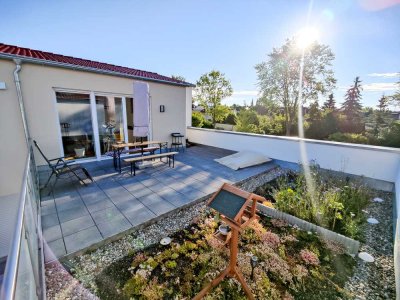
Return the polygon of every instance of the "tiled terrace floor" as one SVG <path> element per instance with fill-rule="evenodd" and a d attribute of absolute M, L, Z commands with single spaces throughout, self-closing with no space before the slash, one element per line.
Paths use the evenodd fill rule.
<path fill-rule="evenodd" d="M 155 166 L 139 170 L 134 178 L 130 175 L 128 165 L 123 169 L 121 175 L 115 171 L 110 160 L 84 164 L 94 178 L 94 182 L 84 186 L 74 181 L 59 181 L 51 196 L 43 195 L 41 200 L 42 212 L 42 224 L 44 237 L 55 256 L 60 257 L 86 248 L 101 241 L 149 221 L 210 194 L 220 187 L 223 182 L 237 182 L 276 167 L 274 163 L 270 163 L 235 171 L 216 163 L 214 159 L 234 153 L 232 151 L 205 146 L 194 146 L 176 156 L 175 168 L 170 168 L 166 165 L 159 162 Z M 47 252 L 46 259 L 51 261 L 51 255 Z M 46 180 L 46 174 L 41 174 L 42 179 Z"/>

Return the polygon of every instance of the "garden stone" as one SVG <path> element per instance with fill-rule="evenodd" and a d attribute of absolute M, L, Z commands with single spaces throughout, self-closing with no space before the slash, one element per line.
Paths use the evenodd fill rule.
<path fill-rule="evenodd" d="M 377 197 L 372 200 L 375 202 L 376 202 L 380 203 L 384 201 L 382 198 Z"/>
<path fill-rule="evenodd" d="M 377 219 L 373 218 L 368 218 L 367 221 L 369 224 L 379 224 L 379 221 Z"/>
<path fill-rule="evenodd" d="M 366 252 L 360 252 L 358 255 L 360 259 L 364 260 L 363 261 L 371 263 L 375 261 L 374 257 Z"/>

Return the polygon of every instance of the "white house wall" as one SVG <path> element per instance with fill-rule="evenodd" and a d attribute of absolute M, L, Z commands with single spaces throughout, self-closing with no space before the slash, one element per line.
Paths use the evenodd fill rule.
<path fill-rule="evenodd" d="M 27 152 L 21 116 L 19 108 L 13 74 L 15 67 L 13 62 L 0 60 L 0 82 L 6 82 L 6 90 L 0 90 L 0 139 L 1 143 L 0 150 L 0 197 L 12 194 L 19 192 L 21 185 L 24 168 Z"/>
<path fill-rule="evenodd" d="M 73 70 L 30 64 L 23 64 L 21 74 L 22 88 L 25 97 L 27 116 L 32 138 L 38 141 L 46 154 L 50 157 L 57 157 L 62 155 L 60 141 L 60 126 L 57 119 L 58 113 L 56 108 L 55 89 L 59 89 L 84 92 L 95 91 L 93 92 L 130 96 L 132 96 L 133 90 L 133 79 Z M 171 132 L 185 132 L 186 128 L 186 87 L 149 82 L 152 105 L 152 114 L 153 136 L 154 140 L 170 141 L 170 136 Z M 164 113 L 160 113 L 159 107 L 162 103 L 166 108 Z M 44 160 L 40 160 L 38 164 L 43 164 Z"/>

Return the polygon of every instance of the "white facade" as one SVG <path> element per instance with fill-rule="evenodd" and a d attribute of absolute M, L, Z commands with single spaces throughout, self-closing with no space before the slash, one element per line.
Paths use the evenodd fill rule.
<path fill-rule="evenodd" d="M 62 143 L 59 114 L 56 97 L 56 92 L 76 93 L 88 94 L 90 98 L 93 132 L 96 154 L 92 159 L 100 159 L 99 150 L 97 113 L 96 96 L 119 97 L 125 103 L 127 98 L 133 97 L 133 83 L 135 79 L 113 75 L 102 74 L 79 70 L 22 62 L 22 68 L 19 74 L 24 102 L 27 121 L 31 138 L 37 140 L 48 158 L 54 158 L 64 156 L 64 151 Z M 5 82 L 6 89 L 0 90 L 0 102 L 2 106 L 0 113 L 0 140 L 4 143 L 0 148 L 0 168 L 6 176 L 0 180 L 0 196 L 15 193 L 21 185 L 20 180 L 27 151 L 23 127 L 14 78 L 15 63 L 8 59 L 0 59 L 0 82 Z M 191 122 L 191 87 L 151 81 L 148 80 L 151 106 L 151 135 L 152 140 L 171 142 L 171 133 L 176 131 L 186 135 L 186 128 Z M 127 135 L 131 134 L 127 127 L 132 125 L 131 121 L 124 117 L 122 129 L 127 140 Z M 46 162 L 35 152 L 35 157 L 37 165 L 42 165 Z M 164 105 L 165 111 L 160 113 L 160 105 Z M 123 105 L 124 113 L 128 106 Z"/>

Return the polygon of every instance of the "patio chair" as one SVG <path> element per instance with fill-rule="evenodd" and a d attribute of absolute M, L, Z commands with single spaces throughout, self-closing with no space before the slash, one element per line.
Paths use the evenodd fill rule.
<path fill-rule="evenodd" d="M 49 195 L 53 191 L 58 179 L 65 179 L 75 177 L 81 182 L 85 185 L 84 179 L 89 179 L 93 182 L 93 179 L 87 170 L 87 169 L 77 164 L 71 165 L 71 162 L 66 162 L 65 157 L 61 157 L 52 159 L 48 159 L 44 154 L 40 148 L 37 142 L 34 140 L 33 142 L 40 153 L 47 163 L 52 172 L 43 188 L 44 190 L 49 183 L 54 174 L 56 178 L 55 181 L 52 185 L 51 189 L 49 191 Z M 78 175 L 79 173 L 84 174 L 85 178 Z"/>

